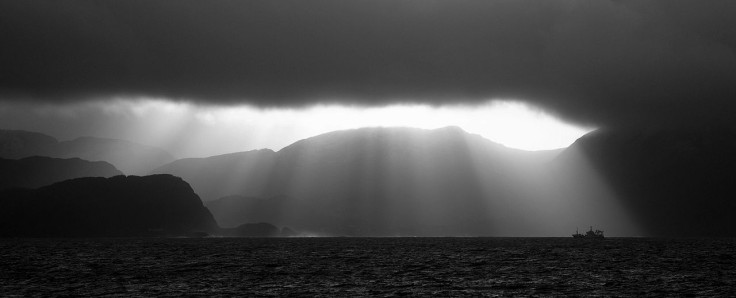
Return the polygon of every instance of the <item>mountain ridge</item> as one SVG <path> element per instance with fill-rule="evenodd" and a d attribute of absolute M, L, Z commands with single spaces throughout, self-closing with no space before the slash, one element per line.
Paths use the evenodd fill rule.
<path fill-rule="evenodd" d="M 72 140 L 60 141 L 53 137 L 41 133 L 18 130 L 0 130 L 0 158 L 6 158 L 15 159 L 33 156 L 44 156 L 58 158 L 79 158 L 90 161 L 107 161 L 126 174 L 145 174 L 159 166 L 175 160 L 172 155 L 162 149 L 125 140 L 91 137 L 79 137 Z"/>
<path fill-rule="evenodd" d="M 77 158 L 64 159 L 38 156 L 33 156 L 19 159 L 6 159 L 0 158 L 0 190 L 14 187 L 29 188 L 35 188 L 70 179 L 85 177 L 110 177 L 124 174 L 109 163 L 104 161 L 91 162 Z"/>
<path fill-rule="evenodd" d="M 540 152 L 526 151 L 509 148 L 455 127 L 430 130 L 411 128 L 390 128 L 374 127 L 331 132 L 295 142 L 278 151 L 248 151 L 233 155 L 175 161 L 158 169 L 152 173 L 166 173 L 182 177 L 188 181 L 210 207 L 213 200 L 229 196 L 254 199 L 253 203 L 262 202 L 259 212 L 272 217 L 244 218 L 238 223 L 236 215 L 219 214 L 243 208 L 232 205 L 212 209 L 217 219 L 231 226 L 252 221 L 265 221 L 319 234 L 348 235 L 460 235 L 491 235 L 496 232 L 507 234 L 491 215 L 498 215 L 498 221 L 513 230 L 511 222 L 517 222 L 522 205 L 510 199 L 512 194 L 530 191 L 513 182 L 520 179 L 510 177 L 535 176 L 539 165 L 552 159 L 558 151 Z M 517 218 L 501 214 L 500 208 L 513 211 Z M 278 203 L 267 198 L 284 198 Z"/>

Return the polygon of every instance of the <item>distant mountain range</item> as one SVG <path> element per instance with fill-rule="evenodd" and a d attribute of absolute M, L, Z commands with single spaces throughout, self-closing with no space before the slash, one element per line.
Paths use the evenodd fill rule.
<path fill-rule="evenodd" d="M 206 158 L 185 158 L 164 165 L 152 171 L 151 174 L 165 173 L 181 177 L 188 181 L 204 201 L 209 201 L 225 196 L 236 194 L 263 194 L 269 183 L 271 173 L 274 169 L 277 154 L 269 149 L 263 149 L 215 156 Z"/>
<path fill-rule="evenodd" d="M 32 157 L 28 157 L 17 160 L 0 158 L 0 190 L 14 187 L 31 188 L 35 188 L 70 179 L 84 177 L 111 177 L 123 174 L 109 163 L 102 161 L 92 162 L 84 160 L 78 158 L 64 159 L 36 156 Z"/>
<path fill-rule="evenodd" d="M 259 150 L 204 158 L 179 160 L 157 169 L 153 173 L 166 173 L 182 177 L 207 201 L 222 197 L 226 197 L 207 203 L 218 220 L 228 227 L 242 223 L 263 221 L 331 235 L 511 235 L 522 231 L 549 232 L 546 226 L 531 227 L 538 220 L 524 221 L 528 217 L 545 218 L 543 205 L 552 204 L 553 200 L 538 201 L 537 189 L 524 185 L 539 176 L 545 163 L 553 159 L 560 151 L 531 152 L 507 148 L 476 135 L 468 134 L 455 126 L 433 130 L 406 128 L 368 128 L 333 132 L 299 141 L 279 151 Z M 523 207 L 534 202 L 542 205 L 534 208 Z M 533 198 L 527 201 L 515 197 Z"/>
<path fill-rule="evenodd" d="M 535 236 L 566 235 L 592 224 L 609 234 L 674 237 L 736 236 L 736 187 L 736 131 L 723 127 L 624 129 L 602 129 L 585 135 L 565 150 L 531 152 L 508 148 L 454 127 L 431 130 L 407 128 L 367 128 L 333 132 L 298 141 L 277 152 L 268 149 L 173 161 L 151 172 L 179 176 L 127 177 L 74 179 L 33 190 L 7 190 L 0 192 L 0 230 L 7 232 L 29 226 L 25 232 L 50 230 L 49 235 L 65 235 L 78 228 L 85 236 L 101 232 L 103 228 L 121 235 L 133 231 L 194 230 L 215 225 L 195 193 L 200 195 L 216 220 L 226 229 L 207 228 L 219 235 L 257 236 L 294 235 L 292 231 L 276 228 L 284 225 L 309 235 L 400 236 Z M 78 176 L 110 176 L 118 173 L 109 163 L 41 157 L 14 160 L 0 159 L 1 187 L 34 187 Z M 67 146 L 44 134 L 2 131 L 0 135 L 0 153 L 13 159 L 26 154 L 62 153 Z M 164 228 L 152 217 L 161 216 L 164 206 L 179 206 L 171 200 L 192 201 L 185 207 L 188 218 Z M 96 139 L 75 144 L 96 144 L 85 148 L 126 148 L 115 141 Z M 124 210 L 120 215 L 114 215 L 110 206 Z M 126 217 L 135 228 L 121 226 Z M 97 213 L 110 217 L 108 222 Z M 138 225 L 138 215 L 145 224 Z"/>
<path fill-rule="evenodd" d="M 333 235 L 493 235 L 506 236 L 565 235 L 577 226 L 595 225 L 622 235 L 679 236 L 736 236 L 736 226 L 731 214 L 736 214 L 736 191 L 731 186 L 736 179 L 736 134 L 728 128 L 681 128 L 600 130 L 586 135 L 564 150 L 531 152 L 507 148 L 453 127 L 434 130 L 403 128 L 369 128 L 334 132 L 299 141 L 277 152 L 266 150 L 251 151 L 204 158 L 178 160 L 153 171 L 184 177 L 201 194 L 217 219 L 225 226 L 234 226 L 246 222 L 266 221 Z"/>
<path fill-rule="evenodd" d="M 0 130 L 0 158 L 13 159 L 34 156 L 43 156 L 59 158 L 79 158 L 91 161 L 107 161 L 126 174 L 142 175 L 147 173 L 159 166 L 170 162 L 175 159 L 164 150 L 127 141 L 114 139 L 83 137 L 72 140 L 60 142 L 53 137 L 39 133 L 15 130 Z"/>

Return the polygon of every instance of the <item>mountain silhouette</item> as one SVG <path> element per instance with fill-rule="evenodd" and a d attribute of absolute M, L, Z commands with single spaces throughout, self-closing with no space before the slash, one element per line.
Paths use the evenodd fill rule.
<path fill-rule="evenodd" d="M 224 196 L 242 194 L 260 195 L 264 193 L 268 184 L 271 173 L 274 169 L 277 154 L 273 150 L 263 149 L 215 156 L 206 158 L 187 158 L 178 160 L 155 169 L 152 173 L 164 173 L 182 177 L 189 182 L 198 194 L 206 201 L 213 200 Z"/>
<path fill-rule="evenodd" d="M 78 178 L 61 182 L 35 189 L 13 189 L 0 192 L 0 235 L 16 237 L 59 237 L 72 236 L 76 237 L 121 236 L 184 235 L 195 231 L 204 232 L 220 231 L 212 216 L 188 184 L 180 178 L 167 175 L 141 176 L 117 176 L 110 178 Z"/>
<path fill-rule="evenodd" d="M 79 158 L 91 161 L 107 161 L 126 174 L 134 174 L 139 175 L 146 174 L 157 167 L 175 160 L 170 154 L 161 149 L 123 140 L 88 137 L 83 137 L 72 140 L 60 142 L 52 137 L 39 133 L 15 130 L 0 130 L 0 158 L 7 158 L 14 159 L 33 156 L 44 156 L 60 158 Z"/>
<path fill-rule="evenodd" d="M 0 190 L 14 187 L 31 188 L 35 188 L 70 179 L 84 177 L 110 177 L 123 174 L 109 163 L 103 161 L 93 162 L 88 161 L 77 158 L 63 159 L 35 156 L 17 160 L 0 158 Z"/>
<path fill-rule="evenodd" d="M 675 127 L 640 129 L 618 129 L 600 130 L 583 136 L 561 154 L 555 162 L 557 169 L 567 171 L 572 180 L 580 181 L 586 173 L 570 171 L 575 159 L 584 159 L 608 183 L 622 205 L 642 227 L 646 235 L 671 237 L 720 236 L 736 236 L 736 189 L 732 186 L 736 178 L 736 131 L 724 126 L 698 127 L 685 128 Z"/>
<path fill-rule="evenodd" d="M 276 152 L 268 150 L 252 151 L 198 159 L 186 159 L 173 162 L 154 171 L 184 177 L 206 201 L 225 197 L 208 203 L 216 217 L 227 226 L 260 221 L 293 227 L 299 230 L 336 235 L 510 235 L 522 230 L 543 233 L 547 227 L 522 220 L 530 216 L 545 217 L 541 211 L 554 200 L 537 201 L 536 188 L 524 186 L 540 174 L 539 168 L 556 155 L 558 151 L 531 152 L 507 148 L 476 135 L 469 134 L 455 126 L 432 130 L 405 128 L 367 128 L 333 132 L 299 141 Z M 533 210 L 525 209 L 525 204 L 540 204 Z"/>
<path fill-rule="evenodd" d="M 57 144 L 58 140 L 50 136 L 41 133 L 13 130 L 0 130 L 0 158 L 15 159 L 32 156 L 42 156 L 48 154 L 48 150 Z"/>
<path fill-rule="evenodd" d="M 454 127 L 432 130 L 404 128 L 369 128 L 334 132 L 299 141 L 277 152 L 268 150 L 245 152 L 208 158 L 176 161 L 157 170 L 181 176 L 190 181 L 196 190 L 202 189 L 207 205 L 222 224 L 230 227 L 249 222 L 267 222 L 294 227 L 303 231 L 336 235 L 491 235 L 502 236 L 567 235 L 576 227 L 591 224 L 604 227 L 613 234 L 673 237 L 708 236 L 735 236 L 736 190 L 731 185 L 736 179 L 736 131 L 725 126 L 680 127 L 600 129 L 584 136 L 563 151 L 531 152 L 507 148 Z"/>
<path fill-rule="evenodd" d="M 332 132 L 299 141 L 276 152 L 266 149 L 201 158 L 180 159 L 157 168 L 152 172 L 179 176 L 191 184 L 191 188 L 181 179 L 163 175 L 186 185 L 176 187 L 176 197 L 201 196 L 224 229 L 208 228 L 209 232 L 233 235 L 275 234 L 276 226 L 288 226 L 306 234 L 372 236 L 483 236 L 527 236 L 568 235 L 577 226 L 602 226 L 608 234 L 674 237 L 709 236 L 735 236 L 736 189 L 731 186 L 736 179 L 736 131 L 725 126 L 680 127 L 599 129 L 586 135 L 564 150 L 532 152 L 508 148 L 454 127 L 430 130 L 409 128 L 366 128 Z M 161 231 L 179 231 L 215 225 L 209 212 L 187 211 L 195 223 L 161 224 L 152 219 L 125 228 L 122 218 L 99 224 L 102 217 L 91 216 L 87 222 L 69 214 L 112 214 L 107 206 L 90 198 L 115 197 L 116 206 L 124 206 L 122 197 L 133 198 L 126 215 L 136 222 L 136 212 L 149 209 L 139 198 L 169 191 L 173 183 L 157 182 L 148 184 L 121 182 L 149 177 L 127 177 L 74 179 L 34 190 L 15 189 L 3 191 L 0 196 L 4 230 L 18 229 L 22 235 L 91 235 L 112 231 L 117 235 Z M 19 186 L 32 187 L 76 176 L 117 174 L 105 163 L 33 157 L 19 160 L 0 160 L 1 187 Z M 0 131 L 0 154 L 18 159 L 28 152 L 39 154 L 71 154 L 102 147 L 98 155 L 133 156 L 118 148 L 138 147 L 123 141 L 87 138 L 62 143 L 42 134 L 12 131 Z M 61 205 L 60 197 L 84 204 Z M 201 210 L 202 203 L 197 205 L 186 210 Z M 87 225 L 100 226 L 97 231 Z"/>
<path fill-rule="evenodd" d="M 161 149 L 123 140 L 100 138 L 86 137 L 82 137 L 72 140 L 59 142 L 54 151 L 55 156 L 68 158 L 69 157 L 78 157 L 93 161 L 102 160 L 110 162 L 126 174 L 141 175 L 146 174 L 160 165 L 173 161 L 174 159 L 169 153 Z"/>

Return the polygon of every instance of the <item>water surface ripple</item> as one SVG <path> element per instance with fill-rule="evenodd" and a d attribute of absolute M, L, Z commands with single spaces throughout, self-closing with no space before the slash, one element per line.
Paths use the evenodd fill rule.
<path fill-rule="evenodd" d="M 279 238 L 207 238 L 203 239 L 0 239 L 0 296 L 56 296 L 65 295 L 146 296 L 190 295 L 257 296 L 384 296 L 407 295 L 457 296 L 548 296 L 571 295 L 634 296 L 733 296 L 736 291 L 736 239 L 655 239 L 625 238 L 590 241 L 561 238 Z"/>

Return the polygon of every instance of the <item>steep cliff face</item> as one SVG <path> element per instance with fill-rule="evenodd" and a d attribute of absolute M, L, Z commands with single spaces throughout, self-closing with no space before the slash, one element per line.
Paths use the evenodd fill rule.
<path fill-rule="evenodd" d="M 92 162 L 77 158 L 63 159 L 35 156 L 17 160 L 0 158 L 0 190 L 14 187 L 29 188 L 35 188 L 70 179 L 85 177 L 110 177 L 124 174 L 112 165 L 104 161 Z"/>
<path fill-rule="evenodd" d="M 145 177 L 131 176 L 117 176 L 110 178 L 81 178 L 69 180 L 33 190 L 25 189 L 16 189 L 0 192 L 0 236 L 25 236 L 44 237 L 71 236 L 133 236 L 180 235 L 197 231 L 212 232 L 218 230 L 217 224 L 210 213 L 188 184 L 180 178 L 168 175 L 154 175 Z"/>

